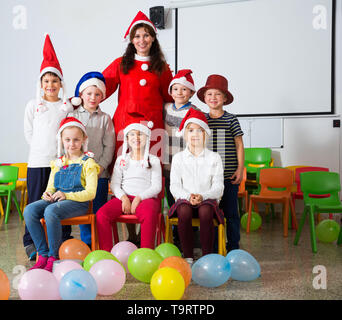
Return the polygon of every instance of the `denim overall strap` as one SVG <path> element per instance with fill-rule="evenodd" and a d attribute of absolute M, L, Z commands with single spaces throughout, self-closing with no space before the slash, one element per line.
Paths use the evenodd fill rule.
<path fill-rule="evenodd" d="M 56 191 L 61 191 L 65 193 L 72 192 L 76 192 L 83 191 L 84 188 L 81 182 L 81 178 L 83 163 L 90 157 L 84 156 L 80 164 L 72 164 L 64 166 L 55 174 L 54 181 L 54 186 L 56 189 Z"/>

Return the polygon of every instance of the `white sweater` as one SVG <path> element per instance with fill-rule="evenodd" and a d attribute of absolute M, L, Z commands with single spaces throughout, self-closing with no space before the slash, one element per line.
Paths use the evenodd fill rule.
<path fill-rule="evenodd" d="M 50 102 L 43 100 L 44 104 L 48 109 L 45 111 L 38 111 L 38 105 L 36 99 L 31 99 L 26 106 L 24 118 L 24 136 L 30 147 L 28 161 L 28 167 L 36 168 L 39 167 L 50 167 L 50 161 L 57 159 L 57 141 L 56 136 L 61 120 L 66 117 L 68 111 L 62 111 L 61 108 L 63 105 L 62 99 L 56 102 Z M 72 108 L 71 104 L 68 102 L 68 109 Z"/>
<path fill-rule="evenodd" d="M 200 155 L 194 156 L 186 147 L 185 150 L 178 153 L 173 156 L 170 175 L 170 190 L 175 199 L 175 200 L 182 199 L 189 200 L 191 194 L 201 194 L 204 200 L 211 199 L 219 201 L 223 195 L 224 185 L 222 160 L 219 154 L 205 148 Z"/>
<path fill-rule="evenodd" d="M 124 195 L 140 196 L 142 200 L 150 198 L 157 198 L 162 188 L 162 174 L 160 161 L 158 157 L 150 154 L 149 157 L 151 168 L 144 168 L 142 165 L 144 160 L 132 160 L 129 153 L 128 158 L 127 169 L 123 169 L 120 163 L 122 156 L 119 156 L 116 160 L 111 180 L 111 189 L 116 197 L 119 199 Z"/>

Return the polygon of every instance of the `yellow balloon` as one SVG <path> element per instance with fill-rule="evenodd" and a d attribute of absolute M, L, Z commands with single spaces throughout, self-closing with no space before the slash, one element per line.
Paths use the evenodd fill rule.
<path fill-rule="evenodd" d="M 168 267 L 164 267 L 157 270 L 153 275 L 151 279 L 150 286 L 152 294 L 156 300 L 180 300 L 184 293 L 185 288 L 185 284 L 184 279 L 180 272 L 173 268 Z"/>

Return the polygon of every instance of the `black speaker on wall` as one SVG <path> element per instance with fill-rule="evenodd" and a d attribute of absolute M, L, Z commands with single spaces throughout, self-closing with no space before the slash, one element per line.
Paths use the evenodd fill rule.
<path fill-rule="evenodd" d="M 165 29 L 164 12 L 164 6 L 154 6 L 156 7 L 152 7 L 149 9 L 150 19 L 158 29 Z"/>

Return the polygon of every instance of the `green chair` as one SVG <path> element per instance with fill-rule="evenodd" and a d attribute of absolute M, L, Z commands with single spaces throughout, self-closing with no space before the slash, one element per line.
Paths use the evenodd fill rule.
<path fill-rule="evenodd" d="M 5 217 L 5 224 L 7 224 L 11 205 L 12 198 L 14 202 L 21 219 L 23 220 L 23 216 L 18 202 L 15 194 L 16 182 L 18 178 L 18 171 L 19 171 L 18 167 L 12 166 L 2 165 L 4 166 L 0 166 L 0 198 L 7 197 L 7 201 Z"/>
<path fill-rule="evenodd" d="M 257 186 L 256 176 L 258 168 L 267 168 L 271 166 L 272 159 L 271 154 L 272 152 L 270 148 L 245 148 L 244 150 L 245 156 L 244 165 L 246 168 L 247 173 L 246 186 L 249 191 L 255 189 Z"/>
<path fill-rule="evenodd" d="M 339 198 L 339 193 L 341 189 L 340 179 L 340 175 L 334 172 L 316 171 L 311 172 L 304 172 L 300 174 L 301 190 L 302 188 L 304 203 L 304 209 L 294 241 L 294 245 L 297 245 L 299 240 L 304 223 L 307 215 L 309 216 L 311 243 L 312 250 L 315 254 L 317 251 L 314 214 L 317 213 L 342 213 L 342 204 Z M 337 243 L 338 244 L 342 244 L 342 229 L 341 227 Z M 329 197 L 322 198 L 310 197 L 310 195 L 326 195 L 329 194 Z"/>

